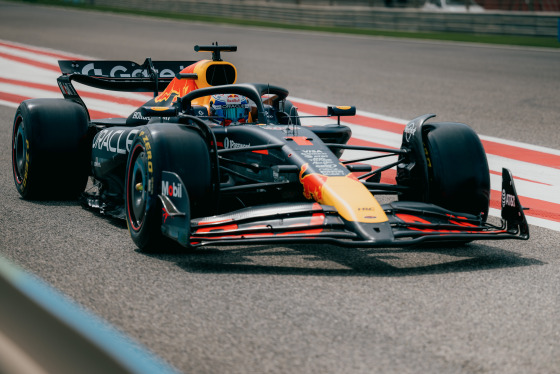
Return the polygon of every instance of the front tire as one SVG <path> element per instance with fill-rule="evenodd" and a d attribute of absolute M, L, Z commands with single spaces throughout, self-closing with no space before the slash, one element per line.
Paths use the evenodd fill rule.
<path fill-rule="evenodd" d="M 398 196 L 400 201 L 417 201 L 434 204 L 449 210 L 460 213 L 467 213 L 480 216 L 484 222 L 488 215 L 490 191 L 490 182 L 489 169 L 484 149 L 478 136 L 468 125 L 457 123 L 422 123 L 427 117 L 418 117 L 422 121 L 419 125 L 411 121 L 409 132 L 403 135 L 403 147 L 409 150 L 409 154 L 398 167 L 397 174 L 397 183 L 409 189 Z"/>
<path fill-rule="evenodd" d="M 132 145 L 127 164 L 125 187 L 125 198 L 127 225 L 132 239 L 141 250 L 157 252 L 170 248 L 178 248 L 178 241 L 185 247 L 189 247 L 190 218 L 215 214 L 214 208 L 210 154 L 208 146 L 200 132 L 188 126 L 172 123 L 158 123 L 142 127 Z M 168 212 L 163 209 L 162 199 L 170 200 L 182 214 L 180 217 L 170 217 Z M 181 181 L 172 186 L 163 176 L 163 172 L 176 175 Z M 168 188 L 184 188 L 185 192 L 175 197 L 173 192 L 163 191 L 163 180 Z"/>
<path fill-rule="evenodd" d="M 160 184 L 161 173 L 151 150 L 152 141 L 144 129 L 137 137 L 132 146 L 127 165 L 125 188 L 126 210 L 127 224 L 132 240 L 141 250 L 154 251 L 165 245 L 171 245 L 171 241 L 166 239 L 161 232 L 161 203 L 157 195 L 156 186 Z"/>
<path fill-rule="evenodd" d="M 426 155 L 428 162 L 429 193 L 430 202 L 456 212 L 461 212 L 479 215 L 486 221 L 489 209 L 490 187 L 490 177 L 488 164 L 485 152 L 479 137 L 471 128 L 463 124 L 449 124 L 449 126 L 439 126 L 431 129 L 426 134 L 425 139 Z"/>

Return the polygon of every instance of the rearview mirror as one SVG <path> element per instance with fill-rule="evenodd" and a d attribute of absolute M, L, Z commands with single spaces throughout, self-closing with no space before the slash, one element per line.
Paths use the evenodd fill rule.
<path fill-rule="evenodd" d="M 177 116 L 178 112 L 178 108 L 175 106 L 170 107 L 156 106 L 141 106 L 141 112 L 142 116 L 147 117 L 172 117 Z"/>
<path fill-rule="evenodd" d="M 328 106 L 327 108 L 328 112 L 328 116 L 354 116 L 356 113 L 356 107 L 354 106 Z"/>

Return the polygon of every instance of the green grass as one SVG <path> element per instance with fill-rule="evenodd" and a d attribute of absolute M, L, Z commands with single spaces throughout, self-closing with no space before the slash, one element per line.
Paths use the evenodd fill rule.
<path fill-rule="evenodd" d="M 244 26 L 254 26 L 294 30 L 314 31 L 372 36 L 380 36 L 402 38 L 465 42 L 470 42 L 492 44 L 555 48 L 560 48 L 560 41 L 555 37 L 540 37 L 501 35 L 457 33 L 408 32 L 353 28 L 308 26 L 273 22 L 230 18 L 156 11 L 147 11 L 90 5 L 85 2 L 89 0 L 12 0 L 22 2 L 47 5 L 52 5 L 83 9 L 117 13 L 138 15 L 186 21 L 229 24 Z"/>

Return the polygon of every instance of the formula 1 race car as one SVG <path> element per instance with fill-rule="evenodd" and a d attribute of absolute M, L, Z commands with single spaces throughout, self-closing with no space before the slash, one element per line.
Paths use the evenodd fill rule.
<path fill-rule="evenodd" d="M 221 59 L 221 52 L 237 50 L 235 46 L 220 46 L 216 43 L 210 46 L 196 46 L 195 51 L 212 51 L 212 58 L 198 61 L 146 61 L 141 65 L 127 61 L 58 61 L 63 74 L 57 79 L 64 99 L 33 99 L 22 102 L 17 110 L 13 126 L 12 155 L 15 185 L 24 199 L 63 199 L 79 197 L 84 206 L 110 216 L 125 219 L 132 239 L 143 250 L 158 251 L 180 242 L 181 246 L 230 245 L 318 242 L 355 247 L 392 247 L 439 241 L 464 243 L 476 240 L 505 239 L 529 239 L 529 229 L 509 170 L 503 169 L 501 225 L 488 223 L 490 180 L 486 155 L 477 134 L 465 124 L 446 122 L 427 122 L 436 115 L 424 115 L 409 122 L 404 129 L 401 149 L 395 149 L 347 145 L 351 135 L 350 128 L 340 124 L 340 117 L 355 115 L 355 107 L 327 107 L 327 116 L 338 118 L 336 123 L 322 126 L 301 124 L 306 119 L 289 100 L 287 89 L 267 84 L 235 84 L 237 71 L 234 65 Z M 72 81 L 109 90 L 154 93 L 154 97 L 127 117 L 92 120 Z M 374 170 L 367 161 L 395 155 L 396 161 Z M 392 168 L 396 170 L 396 184 L 380 183 L 381 173 Z M 354 159 L 341 159 L 344 150 L 371 152 L 371 156 Z M 394 195 L 390 202 L 380 204 L 375 196 Z M 84 193 L 89 176 L 92 184 Z"/>

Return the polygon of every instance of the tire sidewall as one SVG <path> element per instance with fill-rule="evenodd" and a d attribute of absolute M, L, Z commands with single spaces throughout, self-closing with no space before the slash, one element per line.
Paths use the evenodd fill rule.
<path fill-rule="evenodd" d="M 31 152 L 27 126 L 23 119 L 21 106 L 17 111 L 14 120 L 12 132 L 12 172 L 16 188 L 22 197 L 25 198 L 29 197 L 30 193 L 29 185 L 33 185 L 29 183 L 29 169 L 32 157 L 32 152 Z M 22 152 L 24 152 L 23 157 L 24 161 L 23 172 L 20 171 L 17 165 L 16 154 L 16 142 L 19 135 L 21 135 L 21 143 L 18 147 L 23 147 Z M 22 134 L 19 133 L 23 126 Z"/>
<path fill-rule="evenodd" d="M 160 244 L 162 239 L 161 228 L 161 202 L 158 197 L 161 183 L 161 169 L 152 147 L 153 147 L 154 141 L 150 132 L 146 127 L 142 127 L 133 142 L 127 163 L 125 179 L 125 204 L 127 223 L 128 228 L 132 239 L 139 248 L 145 250 L 151 249 Z M 145 155 L 143 168 L 146 176 L 146 183 L 144 187 L 145 198 L 145 203 L 144 212 L 142 217 L 135 217 L 133 212 L 131 191 L 133 180 L 134 165 L 137 159 L 143 151 Z"/>

